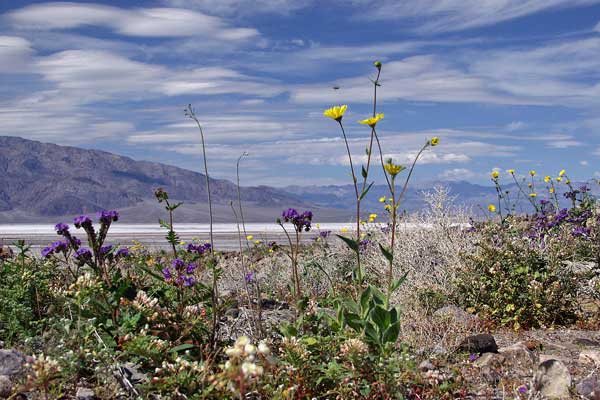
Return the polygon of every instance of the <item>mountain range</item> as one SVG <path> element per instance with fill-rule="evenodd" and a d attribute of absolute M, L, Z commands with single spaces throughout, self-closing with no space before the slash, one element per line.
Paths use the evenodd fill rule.
<path fill-rule="evenodd" d="M 77 214 L 90 213 L 103 209 L 118 209 L 126 222 L 154 222 L 164 214 L 164 209 L 153 197 L 154 189 L 163 187 L 174 200 L 184 202 L 184 206 L 177 210 L 176 220 L 188 222 L 208 222 L 208 214 L 205 174 L 159 163 L 136 160 L 104 151 L 84 149 L 29 140 L 18 137 L 0 136 L 0 223 L 22 223 L 54 221 L 61 217 L 67 218 Z M 354 190 L 352 185 L 326 186 L 290 186 L 282 188 L 263 186 L 241 186 L 241 195 L 247 221 L 262 222 L 273 221 L 284 208 L 293 207 L 312 210 L 319 221 L 346 221 L 352 219 L 354 203 Z M 470 206 L 481 206 L 495 199 L 495 188 L 464 182 L 434 182 L 426 185 L 415 186 L 407 191 L 403 204 L 404 209 L 411 211 L 422 208 L 425 204 L 422 192 L 430 189 L 436 184 L 447 186 L 460 203 Z M 210 182 L 216 222 L 231 222 L 235 220 L 230 201 L 237 200 L 237 186 L 230 181 L 211 178 Z M 387 186 L 374 185 L 364 201 L 363 210 L 382 210 L 377 198 L 387 195 Z"/>

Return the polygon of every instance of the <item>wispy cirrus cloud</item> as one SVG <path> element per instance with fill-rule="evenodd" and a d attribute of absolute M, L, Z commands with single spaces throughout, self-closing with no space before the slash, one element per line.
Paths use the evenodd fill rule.
<path fill-rule="evenodd" d="M 502 22 L 546 11 L 585 6 L 598 3 L 598 0 L 489 0 L 485 1 L 477 0 L 422 0 L 415 2 L 388 0 L 353 0 L 353 4 L 360 5 L 363 11 L 359 14 L 361 18 L 370 18 L 376 20 L 401 20 L 411 25 L 414 30 L 421 33 L 434 33 L 458 31 L 492 25 Z"/>
<path fill-rule="evenodd" d="M 31 5 L 8 13 L 5 17 L 12 25 L 20 29 L 51 30 L 59 29 L 63 30 L 79 28 L 89 26 L 96 26 L 109 29 L 120 35 L 138 37 L 181 37 L 198 36 L 227 41 L 245 40 L 258 36 L 258 31 L 253 28 L 246 28 L 234 27 L 218 17 L 207 15 L 197 11 L 178 8 L 121 8 L 102 4 L 65 2 L 53 2 Z"/>

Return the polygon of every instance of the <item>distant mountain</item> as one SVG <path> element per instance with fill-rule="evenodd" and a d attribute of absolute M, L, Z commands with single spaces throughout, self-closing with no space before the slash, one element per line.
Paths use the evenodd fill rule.
<path fill-rule="evenodd" d="M 82 213 L 90 213 L 102 209 L 115 209 L 122 210 L 127 220 L 138 222 L 155 221 L 162 209 L 153 198 L 153 192 L 158 187 L 164 187 L 172 198 L 187 203 L 178 213 L 181 221 L 206 222 L 208 218 L 206 200 L 206 186 L 205 175 L 195 172 L 159 163 L 140 161 L 106 152 L 38 142 L 17 137 L 0 136 L 0 222 L 34 222 Z M 242 200 L 249 209 L 248 220 L 272 220 L 284 208 L 291 206 L 312 206 L 300 197 L 271 187 L 260 186 L 241 188 Z M 237 199 L 237 187 L 228 180 L 211 179 L 211 189 L 218 221 L 227 222 L 234 220 L 229 201 Z M 345 214 L 334 210 L 333 215 Z"/>

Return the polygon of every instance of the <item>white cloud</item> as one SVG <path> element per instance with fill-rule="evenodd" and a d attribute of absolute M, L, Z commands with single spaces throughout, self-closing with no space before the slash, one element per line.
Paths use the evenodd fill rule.
<path fill-rule="evenodd" d="M 0 36 L 0 61 L 0 73 L 7 72 L 23 72 L 28 70 L 30 59 L 33 53 L 33 50 L 29 41 L 23 38 L 14 36 Z"/>
<path fill-rule="evenodd" d="M 163 3 L 173 7 L 190 8 L 200 10 L 209 14 L 216 15 L 232 16 L 237 15 L 264 14 L 287 14 L 304 8 L 314 3 L 314 0 L 217 0 L 163 0 Z"/>
<path fill-rule="evenodd" d="M 514 121 L 506 125 L 506 130 L 510 132 L 516 131 L 526 127 L 527 124 L 521 121 Z"/>
<path fill-rule="evenodd" d="M 410 1 L 384 0 L 353 0 L 355 4 L 361 5 L 360 18 L 368 17 L 378 20 L 403 20 L 404 24 L 410 24 L 417 32 L 429 33 L 457 31 L 491 25 L 540 12 L 595 4 L 599 0 L 454 0 L 430 0 Z"/>
<path fill-rule="evenodd" d="M 95 26 L 106 27 L 121 35 L 140 37 L 179 37 L 200 36 L 227 41 L 244 40 L 258 36 L 258 31 L 251 28 L 234 28 L 218 17 L 210 16 L 197 11 L 174 8 L 143 8 L 129 9 L 92 3 L 88 4 L 61 2 L 54 2 L 27 6 L 7 14 L 8 19 L 16 26 L 22 29 L 48 30 L 57 29 L 72 29 L 87 26 Z"/>
<path fill-rule="evenodd" d="M 444 170 L 440 176 L 442 179 L 450 181 L 459 181 L 463 180 L 467 181 L 478 177 L 478 174 L 468 169 L 462 168 L 454 168 L 450 169 Z"/>

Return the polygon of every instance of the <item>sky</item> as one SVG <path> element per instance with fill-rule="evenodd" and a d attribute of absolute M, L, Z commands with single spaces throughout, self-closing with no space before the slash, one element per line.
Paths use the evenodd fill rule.
<path fill-rule="evenodd" d="M 600 176 L 600 0 L 327 0 L 155 0 L 53 2 L 0 0 L 0 134 L 66 145 L 105 150 L 134 158 L 166 163 L 201 172 L 202 168 L 200 137 L 196 124 L 184 115 L 184 107 L 191 102 L 204 130 L 210 176 L 234 180 L 236 161 L 244 151 L 249 155 L 241 160 L 241 184 L 273 186 L 351 184 L 346 150 L 338 124 L 322 115 L 325 108 L 348 103 L 344 122 L 357 166 L 363 161 L 371 130 L 357 122 L 372 113 L 374 60 L 383 62 L 377 107 L 386 117 L 377 124 L 385 156 L 407 165 L 426 140 L 438 135 L 441 144 L 425 152 L 415 174 L 420 182 L 461 180 L 489 184 L 489 171 L 513 168 L 525 175 L 531 168 L 551 176 L 564 167 L 576 180 Z M 381 184 L 382 177 L 377 168 L 371 177 Z"/>

